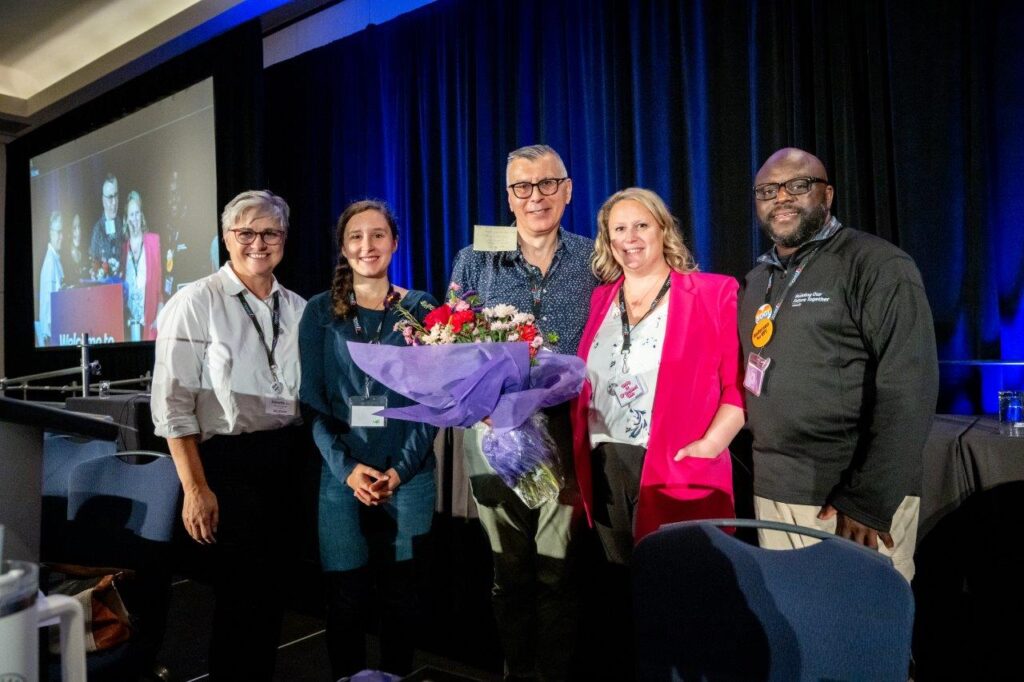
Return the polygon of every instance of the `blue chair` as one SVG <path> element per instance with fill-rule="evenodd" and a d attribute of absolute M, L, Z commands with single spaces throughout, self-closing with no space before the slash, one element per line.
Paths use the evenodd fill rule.
<path fill-rule="evenodd" d="M 73 468 L 68 480 L 68 510 L 69 534 L 55 570 L 74 575 L 71 567 L 76 567 L 80 575 L 89 575 L 88 567 L 108 567 L 131 570 L 133 577 L 122 589 L 122 595 L 133 620 L 134 632 L 131 639 L 109 650 L 90 653 L 87 659 L 90 680 L 129 680 L 152 671 L 164 634 L 171 589 L 171 542 L 179 511 L 180 484 L 171 458 L 163 453 L 144 451 L 126 451 L 81 462 Z"/>
<path fill-rule="evenodd" d="M 67 513 L 67 500 L 70 475 L 75 466 L 91 459 L 111 456 L 117 452 L 116 442 L 78 438 L 72 435 L 45 432 L 43 442 L 40 556 L 43 561 L 51 561 L 65 544 L 68 530 Z"/>
<path fill-rule="evenodd" d="M 909 585 L 882 554 L 831 534 L 786 524 L 738 519 L 724 519 L 668 524 L 640 541 L 632 558 L 638 673 L 642 681 L 695 680 L 859 680 L 907 682 L 915 601 Z M 722 531 L 724 527 L 763 528 L 810 535 L 823 542 L 796 550 L 769 550 L 750 545 Z"/>
<path fill-rule="evenodd" d="M 179 480 L 171 458 L 163 453 L 147 451 L 124 451 L 114 455 L 87 460 L 74 467 L 69 478 L 68 489 L 68 521 L 76 521 L 89 512 L 88 507 L 108 498 L 107 505 L 122 512 L 117 517 L 122 523 L 121 528 L 140 538 L 155 542 L 170 542 L 177 518 L 177 507 L 180 490 Z"/>

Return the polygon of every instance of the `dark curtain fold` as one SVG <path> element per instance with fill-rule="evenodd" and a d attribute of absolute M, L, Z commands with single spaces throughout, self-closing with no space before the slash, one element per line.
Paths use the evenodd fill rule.
<path fill-rule="evenodd" d="M 470 242 L 472 224 L 507 223 L 511 218 L 503 190 L 505 154 L 520 145 L 544 141 L 561 151 L 575 184 L 564 224 L 572 231 L 592 235 L 596 210 L 609 193 L 633 183 L 656 189 L 672 207 L 703 269 L 742 276 L 766 245 L 753 218 L 750 179 L 764 158 L 780 146 L 802 146 L 824 159 L 836 189 L 835 212 L 845 224 L 881 235 L 910 253 L 920 266 L 932 305 L 942 359 L 1024 359 L 1024 232 L 1018 224 L 1024 202 L 1024 143 L 1020 78 L 1024 65 L 1024 7 L 1014 2 L 908 2 L 900 0 L 640 2 L 568 0 L 440 0 L 426 7 L 268 69 L 267 75 L 267 147 L 270 184 L 293 204 L 296 226 L 281 273 L 287 284 L 308 295 L 327 288 L 334 263 L 333 222 L 345 203 L 368 195 L 383 198 L 394 206 L 404 232 L 392 273 L 397 282 L 441 293 L 457 250 Z M 946 368 L 943 409 L 978 411 L 970 396 L 990 398 L 996 384 L 1020 384 L 1024 375 L 1007 370 L 985 374 Z"/>

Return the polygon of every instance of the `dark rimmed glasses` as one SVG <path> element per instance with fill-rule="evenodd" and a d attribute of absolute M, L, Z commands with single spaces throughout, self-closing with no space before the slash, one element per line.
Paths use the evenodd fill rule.
<path fill-rule="evenodd" d="M 508 185 L 514 196 L 520 199 L 529 199 L 533 194 L 534 188 L 538 189 L 541 195 L 548 196 L 552 195 L 556 193 L 561 183 L 567 181 L 568 177 L 560 178 L 546 178 L 534 183 L 524 181 L 515 183 Z"/>
<path fill-rule="evenodd" d="M 228 231 L 234 233 L 235 238 L 241 245 L 249 245 L 253 243 L 257 237 L 261 237 L 265 245 L 270 246 L 279 244 L 283 239 L 285 234 L 285 230 L 273 229 L 269 229 L 261 231 L 257 231 L 247 228 L 233 228 Z"/>
<path fill-rule="evenodd" d="M 778 194 L 780 187 L 784 187 L 787 193 L 791 195 L 800 195 L 808 193 L 815 183 L 822 183 L 829 184 L 826 179 L 811 177 L 796 177 L 780 183 L 765 183 L 757 185 L 753 188 L 755 198 L 762 201 L 774 199 Z"/>

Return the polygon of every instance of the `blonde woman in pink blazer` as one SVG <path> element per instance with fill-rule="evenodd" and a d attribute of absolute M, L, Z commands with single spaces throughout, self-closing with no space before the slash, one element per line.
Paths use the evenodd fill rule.
<path fill-rule="evenodd" d="M 597 527 L 608 560 L 627 564 L 634 542 L 667 522 L 690 519 L 734 516 L 729 444 L 744 423 L 741 367 L 736 315 L 738 283 L 731 277 L 698 272 L 677 224 L 658 194 L 645 189 L 629 188 L 612 195 L 600 209 L 592 269 L 602 284 L 592 292 L 589 317 L 577 354 L 587 362 L 587 382 L 574 407 L 575 456 L 577 475 L 589 521 Z"/>
<path fill-rule="evenodd" d="M 610 621 L 602 630 L 613 642 L 597 651 L 617 651 L 610 661 L 631 661 L 628 566 L 634 542 L 665 523 L 682 520 L 734 516 L 731 464 L 728 446 L 744 422 L 741 364 L 737 325 L 737 281 L 730 277 L 698 272 L 677 224 L 662 199 L 649 189 L 627 188 L 611 196 L 600 209 L 592 270 L 602 284 L 594 290 L 578 354 L 587 364 L 587 381 L 573 408 L 574 454 L 577 477 L 588 520 L 597 530 L 609 572 L 600 582 Z M 615 673 L 627 680 L 632 671 L 624 668 Z"/>

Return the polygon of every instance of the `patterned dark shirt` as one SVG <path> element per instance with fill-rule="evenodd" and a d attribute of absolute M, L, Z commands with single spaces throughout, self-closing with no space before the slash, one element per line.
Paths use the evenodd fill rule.
<path fill-rule="evenodd" d="M 560 340 L 550 348 L 560 353 L 575 354 L 588 316 L 590 295 L 598 282 L 590 270 L 590 260 L 593 249 L 593 240 L 559 228 L 559 244 L 547 273 L 542 277 L 540 270 L 526 261 L 520 250 L 500 252 L 478 252 L 468 245 L 457 254 L 450 280 L 463 288 L 477 291 L 486 306 L 505 304 L 514 306 L 522 312 L 534 312 L 539 327 L 544 334 L 555 332 Z"/>

